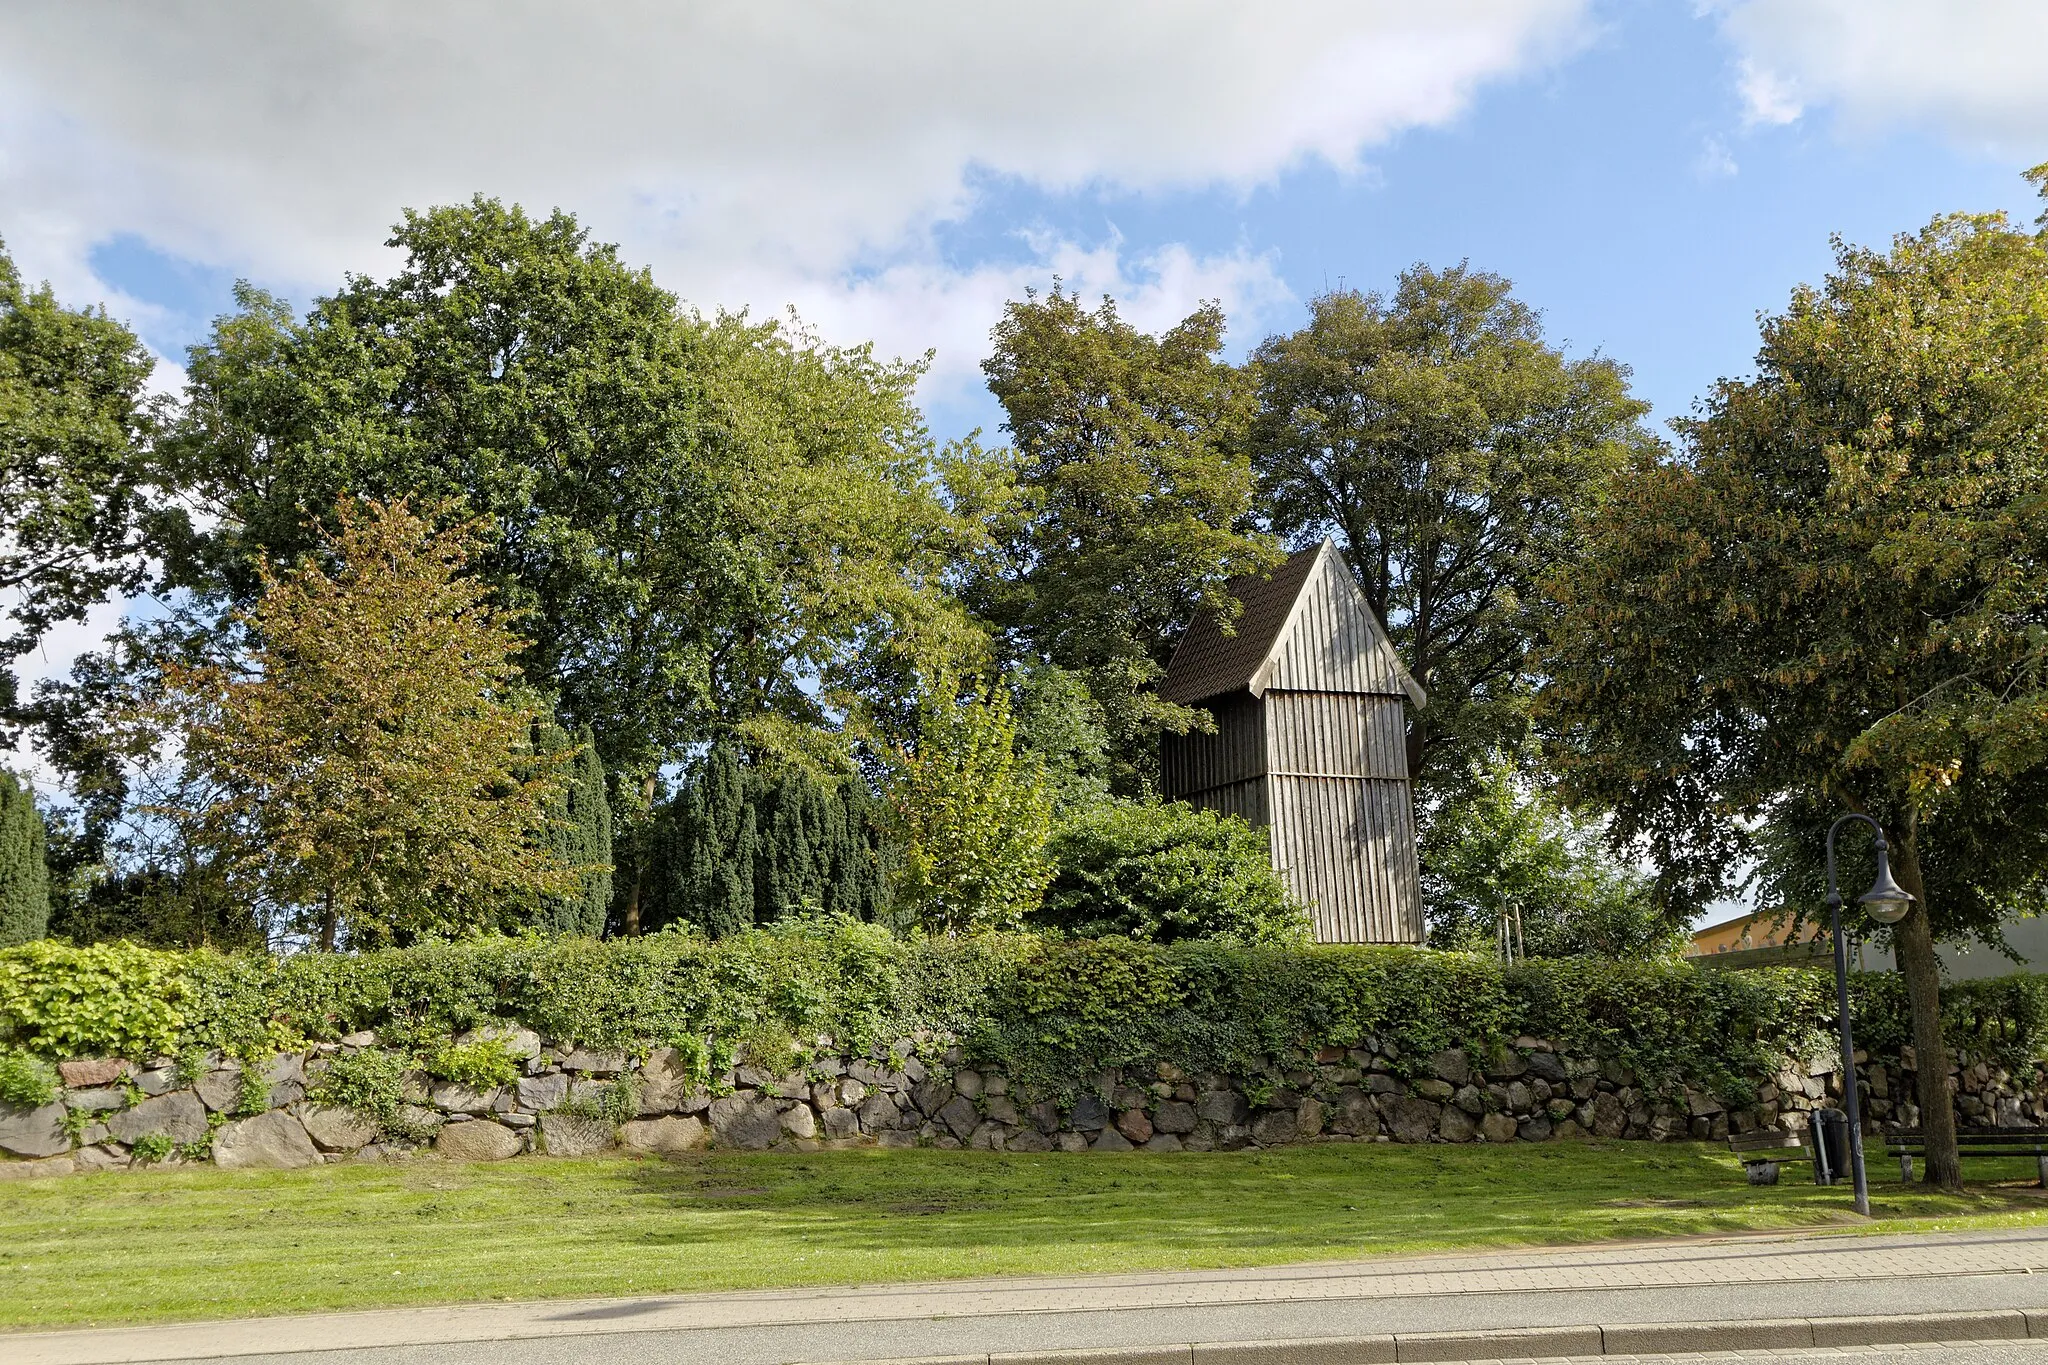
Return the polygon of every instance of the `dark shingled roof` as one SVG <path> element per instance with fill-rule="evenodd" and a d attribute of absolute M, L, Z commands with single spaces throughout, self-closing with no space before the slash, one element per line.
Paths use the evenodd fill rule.
<path fill-rule="evenodd" d="M 1264 579 L 1247 576 L 1232 579 L 1225 590 L 1243 604 L 1234 624 L 1235 633 L 1226 637 L 1212 612 L 1201 612 L 1184 633 L 1158 691 L 1163 700 L 1188 705 L 1246 687 L 1273 648 L 1323 547 L 1319 544 L 1297 552 Z"/>

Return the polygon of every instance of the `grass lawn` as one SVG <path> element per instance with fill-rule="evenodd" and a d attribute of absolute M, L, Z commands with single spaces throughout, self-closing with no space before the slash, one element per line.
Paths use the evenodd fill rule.
<path fill-rule="evenodd" d="M 1236 1154 L 1038 1156 L 922 1151 L 593 1159 L 461 1165 L 432 1160 L 287 1172 L 225 1172 L 209 1167 L 0 1184 L 0 1326 L 105 1324 L 482 1300 L 717 1290 L 993 1275 L 1239 1266 L 1460 1248 L 1853 1224 L 1847 1188 L 1819 1189 L 1789 1168 L 1780 1187 L 1751 1188 L 1726 1150 L 1702 1144 L 1576 1143 L 1506 1146 L 1329 1145 Z M 1996 1181 L 2031 1179 L 2032 1161 L 1971 1169 L 1994 1182 L 1958 1199 L 1925 1194 L 1874 1165 L 1875 1228 L 1892 1229 L 2048 1223 L 2048 1202 Z"/>

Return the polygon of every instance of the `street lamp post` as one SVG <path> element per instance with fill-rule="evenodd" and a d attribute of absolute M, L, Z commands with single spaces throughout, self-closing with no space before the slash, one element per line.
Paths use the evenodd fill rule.
<path fill-rule="evenodd" d="M 1836 820 L 1827 833 L 1826 848 L 1828 883 L 1827 903 L 1831 917 L 1837 989 L 1844 1104 L 1848 1125 L 1856 1212 L 1867 1217 L 1870 1211 L 1863 1151 L 1855 1059 L 1851 1025 L 1846 944 L 1841 919 L 1842 899 L 1837 888 L 1835 835 L 1846 822 L 1861 821 L 1869 825 L 1875 834 L 1876 878 L 1872 888 L 1857 900 L 1871 920 L 1884 926 L 1898 922 L 1908 911 L 1914 898 L 1894 881 L 1888 865 L 1888 845 L 1881 827 L 1869 816 L 1849 813 Z M 1824 1140 L 1822 1133 L 1813 1134 L 1816 1145 Z"/>

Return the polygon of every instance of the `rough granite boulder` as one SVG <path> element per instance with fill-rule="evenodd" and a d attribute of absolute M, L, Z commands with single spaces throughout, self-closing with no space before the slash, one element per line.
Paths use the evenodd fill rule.
<path fill-rule="evenodd" d="M 659 1118 L 634 1120 L 623 1125 L 619 1131 L 619 1139 L 622 1145 L 632 1150 L 656 1153 L 676 1153 L 694 1150 L 703 1146 L 707 1139 L 707 1132 L 701 1120 L 692 1116 L 668 1116 Z"/>
<path fill-rule="evenodd" d="M 524 1142 L 520 1134 L 509 1127 L 487 1120 L 447 1124 L 439 1133 L 434 1144 L 437 1152 L 446 1159 L 464 1161 L 496 1161 L 514 1157 L 523 1150 Z"/>
<path fill-rule="evenodd" d="M 650 1053 L 642 1067 L 638 1095 L 638 1112 L 644 1116 L 668 1114 L 676 1110 L 689 1087 L 689 1077 L 681 1053 L 673 1047 L 661 1047 Z"/>
<path fill-rule="evenodd" d="M 146 1136 L 162 1134 L 181 1144 L 197 1141 L 205 1137 L 208 1130 L 208 1118 L 205 1108 L 191 1091 L 177 1091 L 147 1100 L 131 1109 L 111 1116 L 107 1121 L 108 1132 L 116 1140 L 129 1145 Z"/>
<path fill-rule="evenodd" d="M 198 1078 L 193 1089 L 208 1110 L 219 1113 L 231 1112 L 236 1106 L 240 1095 L 241 1067 L 231 1064 L 210 1070 Z"/>
<path fill-rule="evenodd" d="M 491 1111 L 500 1094 L 498 1088 L 479 1090 L 458 1082 L 444 1082 L 434 1086 L 430 1094 L 431 1104 L 440 1109 L 455 1113 L 483 1114 Z"/>
<path fill-rule="evenodd" d="M 66 1110 L 60 1102 L 32 1109 L 0 1105 L 0 1149 L 23 1157 L 51 1157 L 70 1151 L 71 1142 L 64 1126 Z"/>
<path fill-rule="evenodd" d="M 1518 1125 L 1512 1117 L 1502 1113 L 1496 1112 L 1485 1115 L 1480 1124 L 1481 1132 L 1486 1141 L 1500 1143 L 1514 1140 L 1518 1131 Z"/>
<path fill-rule="evenodd" d="M 1431 1068 L 1436 1078 L 1455 1087 L 1467 1085 L 1473 1079 L 1469 1058 L 1463 1049 L 1447 1049 L 1433 1054 L 1430 1060 Z"/>
<path fill-rule="evenodd" d="M 901 1112 L 886 1092 L 875 1090 L 870 1093 L 861 1105 L 858 1112 L 861 1127 L 866 1133 L 877 1134 L 895 1129 L 900 1126 L 902 1118 Z"/>
<path fill-rule="evenodd" d="M 517 1102 L 520 1108 L 533 1112 L 540 1112 L 560 1106 L 568 1098 L 569 1078 L 560 1074 L 524 1078 L 518 1081 L 516 1089 Z"/>
<path fill-rule="evenodd" d="M 1449 1142 L 1466 1142 L 1472 1140 L 1478 1132 L 1478 1127 L 1472 1117 L 1457 1106 L 1445 1106 L 1440 1117 L 1438 1129 L 1439 1135 Z"/>
<path fill-rule="evenodd" d="M 1324 1124 L 1329 1132 L 1342 1135 L 1364 1137 L 1377 1135 L 1380 1130 L 1380 1119 L 1370 1097 L 1358 1088 L 1346 1088 L 1339 1091 L 1329 1107 Z"/>
<path fill-rule="evenodd" d="M 1141 1145 L 1149 1141 L 1154 1133 L 1154 1125 L 1143 1109 L 1132 1108 L 1125 1110 L 1116 1117 L 1116 1129 L 1135 1145 Z"/>
<path fill-rule="evenodd" d="M 349 1108 L 310 1105 L 302 1115 L 302 1121 L 309 1135 L 322 1150 L 333 1152 L 353 1152 L 369 1144 L 377 1135 L 374 1121 Z"/>
<path fill-rule="evenodd" d="M 111 1085 L 129 1072 L 129 1063 L 120 1059 L 82 1059 L 59 1062 L 57 1068 L 62 1084 L 69 1088 L 99 1087 Z"/>
<path fill-rule="evenodd" d="M 1262 1146 L 1280 1145 L 1294 1141 L 1299 1135 L 1299 1127 L 1296 1113 L 1288 1110 L 1261 1112 L 1250 1125 L 1250 1135 L 1252 1140 Z"/>
<path fill-rule="evenodd" d="M 1194 1131 L 1198 1118 L 1194 1105 L 1180 1100 L 1165 1100 L 1160 1103 L 1152 1117 L 1153 1128 L 1160 1133 L 1183 1135 Z"/>
<path fill-rule="evenodd" d="M 780 1115 L 773 1102 L 742 1095 L 731 1095 L 718 1098 L 710 1107 L 710 1127 L 719 1146 L 756 1150 L 763 1149 L 774 1143 L 782 1134 Z M 893 1123 L 894 1106 L 888 1105 Z M 886 1097 L 877 1097 L 886 1105 Z"/>
<path fill-rule="evenodd" d="M 815 1113 L 808 1105 L 800 1102 L 783 1111 L 780 1116 L 781 1127 L 792 1137 L 802 1139 L 814 1138 L 819 1134 Z"/>
<path fill-rule="evenodd" d="M 1089 1150 L 1097 1152 L 1127 1152 L 1135 1150 L 1133 1145 L 1115 1127 L 1105 1127 L 1091 1145 Z"/>
<path fill-rule="evenodd" d="M 266 1168 L 294 1168 L 314 1165 L 320 1163 L 320 1154 L 300 1121 L 288 1113 L 273 1111 L 258 1116 L 228 1123 L 215 1134 L 212 1149 L 215 1162 L 224 1169 Z"/>
<path fill-rule="evenodd" d="M 615 1144 L 617 1128 L 610 1120 L 565 1114 L 547 1114 L 540 1117 L 539 1125 L 543 1147 L 548 1155 L 566 1157 L 590 1155 L 607 1150 Z"/>
<path fill-rule="evenodd" d="M 1234 1091 L 1209 1091 L 1202 1094 L 1195 1103 L 1197 1115 L 1200 1119 L 1220 1125 L 1242 1124 L 1248 1115 L 1248 1106 L 1244 1097 Z"/>
<path fill-rule="evenodd" d="M 980 1122 L 980 1114 L 970 1099 L 964 1094 L 959 1094 L 942 1106 L 937 1116 L 956 1137 L 964 1141 L 970 1136 Z"/>
<path fill-rule="evenodd" d="M 1441 1105 L 1416 1097 L 1399 1097 L 1388 1106 L 1387 1118 L 1389 1130 L 1395 1141 L 1405 1143 L 1427 1142 L 1437 1129 L 1442 1109 Z"/>

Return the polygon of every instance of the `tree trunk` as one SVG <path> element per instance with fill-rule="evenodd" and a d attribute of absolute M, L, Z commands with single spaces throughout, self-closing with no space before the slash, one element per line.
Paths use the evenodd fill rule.
<path fill-rule="evenodd" d="M 1925 1143 L 1925 1184 L 1959 1192 L 1961 1181 L 1953 1103 L 1948 1084 L 1949 1062 L 1941 1027 L 1939 963 L 1935 953 L 1924 880 L 1918 859 L 1913 816 L 1909 815 L 1892 855 L 1898 882 L 1916 898 L 1913 907 L 1894 929 L 1894 945 L 1898 968 L 1906 983 L 1915 1053 L 1917 1097 Z"/>
<path fill-rule="evenodd" d="M 651 852 L 651 825 L 653 820 L 652 801 L 656 784 L 656 777 L 651 775 L 644 779 L 642 790 L 642 815 L 639 832 L 634 841 L 634 878 L 624 915 L 623 931 L 628 938 L 641 936 L 641 899 L 647 865 Z"/>
<path fill-rule="evenodd" d="M 336 911 L 334 894 L 330 889 L 324 898 L 320 935 L 320 950 L 330 952 L 335 950 L 338 925 L 338 916 Z"/>

